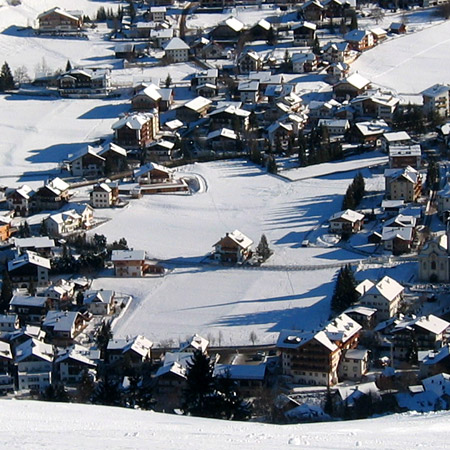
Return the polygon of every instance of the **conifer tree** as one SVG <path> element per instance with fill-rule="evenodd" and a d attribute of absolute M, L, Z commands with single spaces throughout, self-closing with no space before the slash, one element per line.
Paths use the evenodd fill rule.
<path fill-rule="evenodd" d="M 212 399 L 214 392 L 213 369 L 213 365 L 209 357 L 197 349 L 193 355 L 191 361 L 187 363 L 186 380 L 187 385 L 183 395 L 183 411 L 187 414 L 204 417 L 211 417 L 213 413 L 212 408 Z"/>
<path fill-rule="evenodd" d="M 262 262 L 266 261 L 272 254 L 273 253 L 269 246 L 267 239 L 265 235 L 266 234 L 262 234 L 260 241 L 256 249 L 256 254 L 261 258 Z"/>
<path fill-rule="evenodd" d="M 111 325 L 110 321 L 107 321 L 103 322 L 100 328 L 97 333 L 96 339 L 97 347 L 100 350 L 101 358 L 105 357 L 106 350 L 108 343 L 112 337 Z"/>
<path fill-rule="evenodd" d="M 14 79 L 10 68 L 7 62 L 4 62 L 3 66 L 1 67 L 0 76 L 0 92 L 3 92 L 14 88 Z"/>
<path fill-rule="evenodd" d="M 334 312 L 339 314 L 353 304 L 358 300 L 358 294 L 356 290 L 356 283 L 353 272 L 350 265 L 348 264 L 340 269 L 336 282 L 331 302 L 331 307 Z"/>

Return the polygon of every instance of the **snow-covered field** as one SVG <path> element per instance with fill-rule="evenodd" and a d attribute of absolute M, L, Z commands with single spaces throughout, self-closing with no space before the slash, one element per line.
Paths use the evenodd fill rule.
<path fill-rule="evenodd" d="M 366 420 L 281 426 L 255 423 L 222 421 L 209 419 L 186 417 L 102 406 L 7 400 L 1 400 L 0 415 L 2 426 L 2 448 L 9 449 L 34 450 L 38 448 L 76 450 L 82 448 L 87 450 L 100 448 L 123 449 L 140 449 L 177 450 L 181 449 L 210 450 L 246 449 L 268 450 L 294 448 L 307 448 L 324 450 L 357 448 L 379 450 L 409 449 L 418 448 L 439 450 L 447 448 L 450 437 L 450 413 L 446 412 L 423 414 L 412 414 L 395 415 Z"/>
<path fill-rule="evenodd" d="M 112 131 L 111 126 L 117 119 L 118 115 L 123 112 L 129 110 L 129 105 L 122 101 L 104 100 L 45 98 L 37 98 L 15 95 L 0 95 L 0 131 L 2 138 L 0 145 L 0 151 L 1 183 L 9 185 L 41 183 L 69 154 L 74 154 L 84 146 L 105 135 L 110 136 Z M 52 172 L 54 177 L 58 172 Z"/>
<path fill-rule="evenodd" d="M 351 67 L 352 71 L 357 72 L 378 85 L 395 89 L 398 93 L 403 95 L 416 94 L 436 83 L 447 83 L 450 78 L 450 53 L 448 49 L 450 41 L 449 35 L 450 31 L 450 22 L 444 22 L 424 29 L 420 31 L 409 34 L 393 39 L 363 53 Z"/>
<path fill-rule="evenodd" d="M 273 343 L 281 328 L 314 328 L 328 318 L 329 299 L 334 285 L 333 277 L 340 262 L 360 259 L 361 256 L 337 248 L 319 247 L 302 248 L 302 241 L 321 227 L 331 214 L 339 210 L 343 195 L 355 172 L 302 181 L 293 183 L 267 174 L 252 164 L 237 160 L 195 165 L 183 169 L 206 179 L 208 190 L 191 196 L 169 195 L 145 197 L 120 211 L 102 210 L 101 214 L 113 219 L 94 231 L 106 235 L 110 241 L 125 237 L 131 247 L 146 250 L 151 256 L 165 260 L 173 259 L 178 268 L 162 278 L 150 278 L 142 280 L 127 280 L 125 288 L 123 280 L 99 279 L 94 283 L 97 288 L 112 286 L 119 290 L 125 290 L 134 296 L 135 302 L 115 328 L 117 335 L 141 333 L 154 340 L 178 339 L 197 331 L 217 338 L 220 331 L 228 343 L 237 344 L 247 343 L 250 332 L 255 330 L 261 343 Z M 274 253 L 267 266 L 285 266 L 272 271 L 210 267 L 198 267 L 197 263 L 210 253 L 214 244 L 227 232 L 238 229 L 254 240 L 256 245 L 262 233 L 266 234 Z M 292 266 L 315 265 L 319 270 L 297 271 Z M 319 267 L 333 264 L 332 269 Z"/>

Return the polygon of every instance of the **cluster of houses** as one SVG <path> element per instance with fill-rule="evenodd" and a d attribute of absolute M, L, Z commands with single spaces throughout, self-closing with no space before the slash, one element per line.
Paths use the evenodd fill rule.
<path fill-rule="evenodd" d="M 331 387 L 343 403 L 354 390 L 360 390 L 364 395 L 368 395 L 370 391 L 379 397 L 396 392 L 397 405 L 401 409 L 418 409 L 406 403 L 406 399 L 427 389 L 426 385 L 448 377 L 450 366 L 450 322 L 431 314 L 419 316 L 405 315 L 400 312 L 405 307 L 404 286 L 386 275 L 379 281 L 365 280 L 356 286 L 359 297 L 358 302 L 330 321 L 322 328 L 310 331 L 294 330 L 281 330 L 277 343 L 282 372 L 288 385 L 322 386 Z M 403 368 L 405 364 L 412 364 L 418 367 L 417 374 L 425 387 L 418 388 L 414 385 L 403 391 L 397 386 L 393 391 L 396 368 Z M 448 407 L 447 391 L 449 384 L 445 382 L 447 387 L 437 394 L 444 408 Z M 375 379 L 368 377 L 370 371 L 377 363 L 379 368 Z M 340 392 L 348 388 L 352 392 Z M 379 358 L 376 362 L 375 355 Z M 290 397 L 295 398 L 294 393 Z"/>

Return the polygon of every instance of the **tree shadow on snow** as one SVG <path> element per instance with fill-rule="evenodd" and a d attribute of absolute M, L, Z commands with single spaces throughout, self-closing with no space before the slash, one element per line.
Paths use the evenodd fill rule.
<path fill-rule="evenodd" d="M 131 109 L 129 104 L 104 104 L 106 105 L 97 106 L 86 112 L 77 118 L 80 119 L 86 120 L 111 119 L 118 118 L 121 113 L 127 112 Z"/>
<path fill-rule="evenodd" d="M 74 143 L 58 144 L 50 146 L 46 148 L 42 149 L 31 150 L 32 155 L 25 159 L 33 163 L 59 163 L 67 159 L 69 155 L 74 154 L 81 150 L 83 148 L 90 144 L 93 145 L 93 143 L 88 143 Z"/>
<path fill-rule="evenodd" d="M 322 326 L 327 322 L 329 315 L 330 293 L 334 284 L 330 282 L 324 284 L 323 288 L 316 288 L 302 295 L 292 299 L 292 304 L 287 308 L 269 310 L 246 314 L 229 315 L 220 319 L 215 323 L 209 325 L 214 326 L 238 327 L 255 325 L 269 325 L 265 332 L 279 332 L 284 329 L 289 329 L 300 330 L 304 329 L 309 330 Z M 295 306 L 295 301 L 310 298 L 319 295 L 325 297 L 312 305 L 308 306 Z M 276 299 L 267 299 L 267 301 L 278 300 Z"/>

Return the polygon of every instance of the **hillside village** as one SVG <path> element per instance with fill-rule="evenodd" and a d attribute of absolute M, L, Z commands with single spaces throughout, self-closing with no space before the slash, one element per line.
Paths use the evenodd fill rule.
<path fill-rule="evenodd" d="M 50 67 L 43 54 L 33 76 L 28 66 L 4 62 L 0 75 L 0 96 L 7 125 L 10 107 L 20 117 L 22 107 L 31 106 L 7 136 L 0 153 L 12 155 L 5 165 L 0 197 L 0 261 L 3 267 L 0 300 L 0 392 L 9 397 L 101 403 L 169 412 L 181 411 L 194 362 L 204 357 L 215 380 L 231 379 L 241 398 L 253 405 L 246 416 L 279 423 L 370 417 L 374 413 L 450 409 L 450 252 L 448 152 L 450 145 L 450 85 L 439 79 L 422 91 L 405 94 L 366 78 L 351 67 L 374 49 L 446 25 L 448 3 L 426 2 L 403 9 L 338 0 L 262 3 L 201 0 L 192 4 L 168 0 L 86 3 L 90 12 L 48 6 L 24 23 L 9 23 L 0 36 L 67 47 L 63 68 Z M 72 43 L 101 52 L 80 59 L 68 51 Z M 39 116 L 42 110 L 47 133 L 43 138 Z M 1 3 L 0 12 L 22 7 Z"/>

